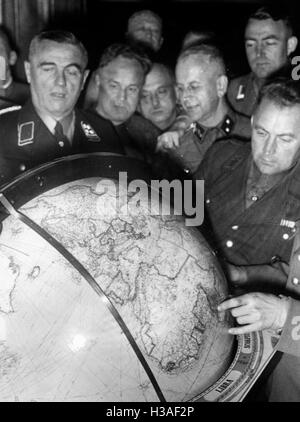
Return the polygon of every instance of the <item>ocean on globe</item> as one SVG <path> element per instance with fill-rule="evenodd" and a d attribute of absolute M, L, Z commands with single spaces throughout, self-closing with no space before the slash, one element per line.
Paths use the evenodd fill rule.
<path fill-rule="evenodd" d="M 147 363 L 166 401 L 190 401 L 218 380 L 229 367 L 232 357 L 233 338 L 226 333 L 229 323 L 227 317 L 218 315 L 217 306 L 227 295 L 226 281 L 208 245 L 197 229 L 186 227 L 183 217 L 154 215 L 149 210 L 149 196 L 140 194 L 139 201 L 135 201 L 135 195 L 128 196 L 125 190 L 113 188 L 118 183 L 94 177 L 69 182 L 41 194 L 23 205 L 19 210 L 53 236 L 79 261 L 96 281 L 121 316 Z M 3 220 L 0 241 L 0 401 L 126 401 L 159 401 L 157 391 L 128 339 L 103 299 L 93 290 L 87 281 L 61 253 L 35 231 L 12 214 Z"/>

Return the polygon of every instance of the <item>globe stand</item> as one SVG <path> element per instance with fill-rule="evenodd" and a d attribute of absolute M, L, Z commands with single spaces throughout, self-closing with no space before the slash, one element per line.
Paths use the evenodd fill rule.
<path fill-rule="evenodd" d="M 263 331 L 238 336 L 238 345 L 235 357 L 229 368 L 226 372 L 218 381 L 205 391 L 191 400 L 195 402 L 239 402 L 243 401 L 268 364 L 275 353 L 275 347 L 278 341 L 279 337 L 268 331 Z"/>

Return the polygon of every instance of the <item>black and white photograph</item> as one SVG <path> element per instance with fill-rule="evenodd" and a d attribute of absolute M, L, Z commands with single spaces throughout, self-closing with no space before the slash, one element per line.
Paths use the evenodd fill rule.
<path fill-rule="evenodd" d="M 125 417 L 135 420 L 163 416 L 200 418 L 204 403 L 300 403 L 300 17 L 296 1 L 230 0 L 0 0 L 0 403 L 98 403 L 103 417 Z"/>

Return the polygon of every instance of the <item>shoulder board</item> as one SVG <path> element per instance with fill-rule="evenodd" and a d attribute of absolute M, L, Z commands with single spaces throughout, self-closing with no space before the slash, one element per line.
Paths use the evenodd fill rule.
<path fill-rule="evenodd" d="M 21 106 L 13 106 L 3 109 L 0 110 L 0 116 L 8 113 L 11 112 L 19 110 L 23 107 Z"/>

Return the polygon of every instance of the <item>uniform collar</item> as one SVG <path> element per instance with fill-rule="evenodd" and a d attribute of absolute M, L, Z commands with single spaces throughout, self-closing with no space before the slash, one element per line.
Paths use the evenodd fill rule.
<path fill-rule="evenodd" d="M 235 112 L 228 107 L 227 112 L 222 120 L 217 126 L 211 127 L 205 127 L 203 126 L 197 122 L 192 123 L 190 127 L 193 131 L 193 132 L 198 138 L 198 139 L 202 140 L 206 132 L 210 131 L 217 128 L 221 130 L 225 135 L 230 135 L 235 125 L 236 121 L 236 116 Z"/>
<path fill-rule="evenodd" d="M 40 112 L 36 110 L 37 113 L 43 122 L 52 134 L 54 135 L 55 131 L 55 128 L 58 121 L 60 122 L 63 128 L 64 135 L 71 141 L 73 138 L 75 127 L 75 112 L 73 111 L 67 116 L 61 120 L 57 120 L 50 116 L 44 113 L 40 113 Z"/>

